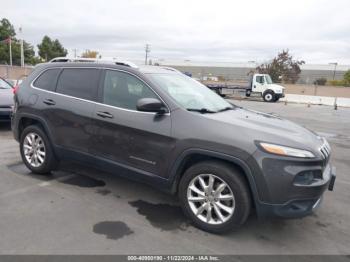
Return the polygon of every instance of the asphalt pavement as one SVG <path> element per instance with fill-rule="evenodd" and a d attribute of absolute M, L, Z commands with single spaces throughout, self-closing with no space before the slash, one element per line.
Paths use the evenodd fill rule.
<path fill-rule="evenodd" d="M 10 126 L 0 122 L 0 254 L 350 254 L 350 108 L 340 108 L 336 110 L 327 106 L 308 106 L 299 104 L 267 103 L 256 101 L 235 101 L 237 105 L 266 112 L 273 112 L 307 127 L 327 137 L 333 149 L 332 161 L 337 168 L 337 179 L 334 192 L 326 192 L 322 205 L 315 214 L 301 219 L 285 220 L 277 219 L 260 222 L 253 213 L 241 230 L 224 235 L 213 235 L 195 228 L 184 216 L 175 197 L 158 191 L 149 186 L 119 177 L 115 174 L 109 174 L 69 163 L 62 163 L 60 170 L 49 176 L 33 175 L 23 164 L 20 157 L 18 143 L 13 139 Z"/>

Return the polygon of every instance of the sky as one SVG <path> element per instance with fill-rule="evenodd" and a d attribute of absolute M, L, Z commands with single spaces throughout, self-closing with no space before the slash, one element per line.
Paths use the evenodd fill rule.
<path fill-rule="evenodd" d="M 280 50 L 289 49 L 294 58 L 303 60 L 308 64 L 327 64 L 333 62 L 341 64 L 350 64 L 350 20 L 349 16 L 350 0 L 288 0 L 243 0 L 239 1 L 229 0 L 112 0 L 92 1 L 88 0 L 0 0 L 0 18 L 7 17 L 17 30 L 22 25 L 24 39 L 35 46 L 39 44 L 44 35 L 59 40 L 72 56 L 75 48 L 78 55 L 86 49 L 97 50 L 102 56 L 143 61 L 145 54 L 145 43 L 151 44 L 150 59 L 157 60 L 235 62 L 255 61 L 259 63 L 271 60 Z"/>

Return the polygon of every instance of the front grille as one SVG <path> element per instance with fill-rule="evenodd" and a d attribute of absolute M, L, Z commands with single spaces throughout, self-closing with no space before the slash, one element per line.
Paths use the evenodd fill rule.
<path fill-rule="evenodd" d="M 327 163 L 329 158 L 330 157 L 331 151 L 331 149 L 328 143 L 328 142 L 325 141 L 323 145 L 320 147 L 320 151 L 324 160 L 326 160 Z"/>

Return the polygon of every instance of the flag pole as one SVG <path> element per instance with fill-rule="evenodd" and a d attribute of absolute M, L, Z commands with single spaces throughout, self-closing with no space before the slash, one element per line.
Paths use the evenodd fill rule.
<path fill-rule="evenodd" d="M 10 66 L 12 66 L 12 44 L 11 35 L 9 38 L 9 52 L 10 62 Z"/>

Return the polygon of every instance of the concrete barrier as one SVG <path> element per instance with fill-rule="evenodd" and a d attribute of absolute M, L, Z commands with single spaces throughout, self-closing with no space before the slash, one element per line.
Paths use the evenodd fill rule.
<path fill-rule="evenodd" d="M 285 97 L 281 99 L 281 101 L 285 101 L 295 103 L 311 104 L 318 105 L 323 105 L 334 106 L 336 102 L 338 107 L 339 106 L 344 107 L 350 107 L 350 98 L 346 98 L 340 97 L 336 98 L 334 97 L 316 96 L 302 95 L 290 94 L 286 94 L 286 96 Z"/>

